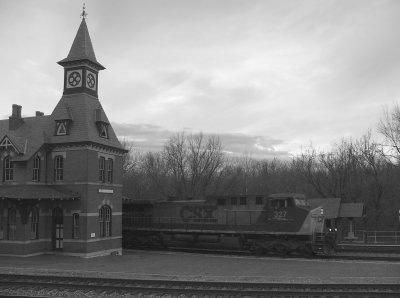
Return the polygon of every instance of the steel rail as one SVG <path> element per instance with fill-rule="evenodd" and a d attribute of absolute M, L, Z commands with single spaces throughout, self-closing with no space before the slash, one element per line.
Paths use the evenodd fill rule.
<path fill-rule="evenodd" d="M 120 296 L 153 297 L 168 295 L 167 297 L 242 297 L 308 298 L 331 298 L 335 297 L 358 298 L 370 298 L 374 297 L 385 298 L 400 297 L 400 285 L 388 284 L 320 284 L 288 283 L 261 283 L 227 282 L 159 280 L 117 279 L 51 276 L 15 275 L 0 274 L 0 295 L 7 295 L 11 296 L 20 295 L 35 297 L 39 296 L 44 297 L 89 297 L 116 297 Z"/>

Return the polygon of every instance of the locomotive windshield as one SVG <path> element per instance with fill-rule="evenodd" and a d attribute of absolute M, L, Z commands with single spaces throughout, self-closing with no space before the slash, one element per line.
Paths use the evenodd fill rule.
<path fill-rule="evenodd" d="M 307 207 L 309 206 L 306 200 L 301 198 L 294 198 L 294 199 L 296 206 Z"/>
<path fill-rule="evenodd" d="M 282 208 L 286 208 L 292 206 L 292 198 L 280 198 L 278 199 L 271 199 L 270 202 L 270 207 L 275 209 Z"/>

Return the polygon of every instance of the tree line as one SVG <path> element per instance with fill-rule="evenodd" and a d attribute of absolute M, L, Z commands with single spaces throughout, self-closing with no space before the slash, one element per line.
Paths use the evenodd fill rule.
<path fill-rule="evenodd" d="M 178 133 L 167 140 L 161 151 L 141 153 L 135 150 L 132 144 L 124 143 L 130 151 L 125 160 L 123 188 L 125 196 L 135 199 L 164 200 L 170 198 L 181 200 L 190 198 L 195 199 L 213 196 L 263 195 L 284 192 L 294 192 L 303 193 L 312 198 L 340 197 L 343 202 L 364 203 L 366 208 L 365 229 L 379 229 L 386 230 L 399 228 L 400 186 L 398 182 L 400 171 L 400 108 L 397 104 L 393 108 L 385 110 L 378 127 L 381 137 L 379 141 L 374 139 L 370 130 L 358 139 L 350 138 L 341 140 L 333 144 L 329 151 L 316 150 L 311 144 L 299 154 L 288 159 L 259 160 L 245 154 L 240 157 L 231 157 L 224 152 L 222 140 L 217 136 L 206 136 L 201 133 L 197 134 Z"/>

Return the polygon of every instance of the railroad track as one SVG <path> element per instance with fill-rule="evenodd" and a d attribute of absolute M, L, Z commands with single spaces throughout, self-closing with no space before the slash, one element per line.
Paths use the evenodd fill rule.
<path fill-rule="evenodd" d="M 274 283 L 214 282 L 207 282 L 160 280 L 114 279 L 48 276 L 14 275 L 0 274 L 0 295 L 8 297 L 14 296 L 35 297 L 153 297 L 176 297 L 183 298 L 187 297 L 230 298 L 243 297 L 250 298 L 254 297 L 261 298 L 345 298 L 375 298 L 400 297 L 400 285 L 386 284 L 326 284 Z"/>

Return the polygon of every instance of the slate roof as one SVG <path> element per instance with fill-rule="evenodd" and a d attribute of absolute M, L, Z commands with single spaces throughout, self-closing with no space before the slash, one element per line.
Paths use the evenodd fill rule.
<path fill-rule="evenodd" d="M 30 159 L 44 144 L 54 144 L 77 143 L 88 142 L 102 145 L 127 152 L 120 143 L 114 131 L 110 125 L 108 127 L 108 138 L 101 137 L 96 122 L 100 121 L 109 125 L 109 121 L 98 99 L 84 92 L 69 95 L 63 95 L 53 111 L 51 115 L 22 118 L 21 125 L 15 129 L 9 131 L 9 119 L 4 120 L 0 120 L 0 142 L 6 135 L 20 154 L 12 157 L 12 161 L 22 161 Z M 89 61 L 97 65 L 99 69 L 105 69 L 96 59 L 86 23 L 84 18 L 81 23 L 69 53 L 67 57 L 59 62 L 60 65 L 64 66 L 70 62 L 83 61 Z M 55 136 L 56 128 L 56 120 L 70 120 L 70 127 L 68 135 Z M 96 109 L 100 111 L 96 117 Z"/>
<path fill-rule="evenodd" d="M 100 137 L 96 124 L 95 113 L 96 109 L 101 109 L 101 120 L 106 123 L 110 123 L 98 99 L 84 93 L 69 95 L 64 95 L 59 102 L 52 113 L 49 117 L 49 121 L 46 127 L 46 134 L 51 144 L 71 143 L 80 142 L 92 142 L 115 148 L 124 150 L 111 126 L 108 127 L 108 138 L 104 138 Z M 68 135 L 58 136 L 54 136 L 55 128 L 55 120 L 66 119 L 64 115 L 70 115 L 72 122 L 71 128 Z"/>
<path fill-rule="evenodd" d="M 0 190 L 0 198 L 17 199 L 71 199 L 80 197 L 78 194 L 72 193 L 61 188 L 57 186 L 29 185 L 1 185 Z"/>
<path fill-rule="evenodd" d="M 339 217 L 339 213 L 341 201 L 341 198 L 312 198 L 314 199 L 309 199 L 307 200 L 312 209 L 321 206 L 323 207 L 324 211 L 325 218 L 330 219 L 338 218 Z"/>
<path fill-rule="evenodd" d="M 86 23 L 84 18 L 83 18 L 70 50 L 68 57 L 64 59 L 57 63 L 63 66 L 69 62 L 83 60 L 87 60 L 91 62 L 96 64 L 101 70 L 106 68 L 100 64 L 97 60 L 94 51 L 90 37 Z"/>
<path fill-rule="evenodd" d="M 0 120 L 0 140 L 4 140 L 4 137 L 8 137 L 9 139 L 20 153 L 23 153 L 23 155 L 14 156 L 12 160 L 18 161 L 27 160 L 35 153 L 39 150 L 42 145 L 46 142 L 46 137 L 44 133 L 45 128 L 48 122 L 49 116 L 39 116 L 35 117 L 27 117 L 23 118 L 23 123 L 18 129 L 14 130 L 9 130 L 9 119 Z"/>
<path fill-rule="evenodd" d="M 100 104 L 99 100 L 89 95 L 82 93 L 83 94 L 67 95 L 63 96 L 55 108 L 52 114 L 45 116 L 27 117 L 23 118 L 23 124 L 15 130 L 9 130 L 9 119 L 0 120 L 0 141 L 7 137 L 21 154 L 12 157 L 12 161 L 24 161 L 28 160 L 45 144 L 55 144 L 70 143 L 91 142 L 121 150 L 125 150 L 119 141 L 112 127 L 108 126 L 108 138 L 104 138 L 100 137 L 96 124 L 95 113 L 95 109 L 101 109 L 101 120 L 106 123 L 110 123 Z M 72 123 L 69 135 L 55 136 L 56 124 L 56 120 L 63 120 L 70 119 Z"/>

